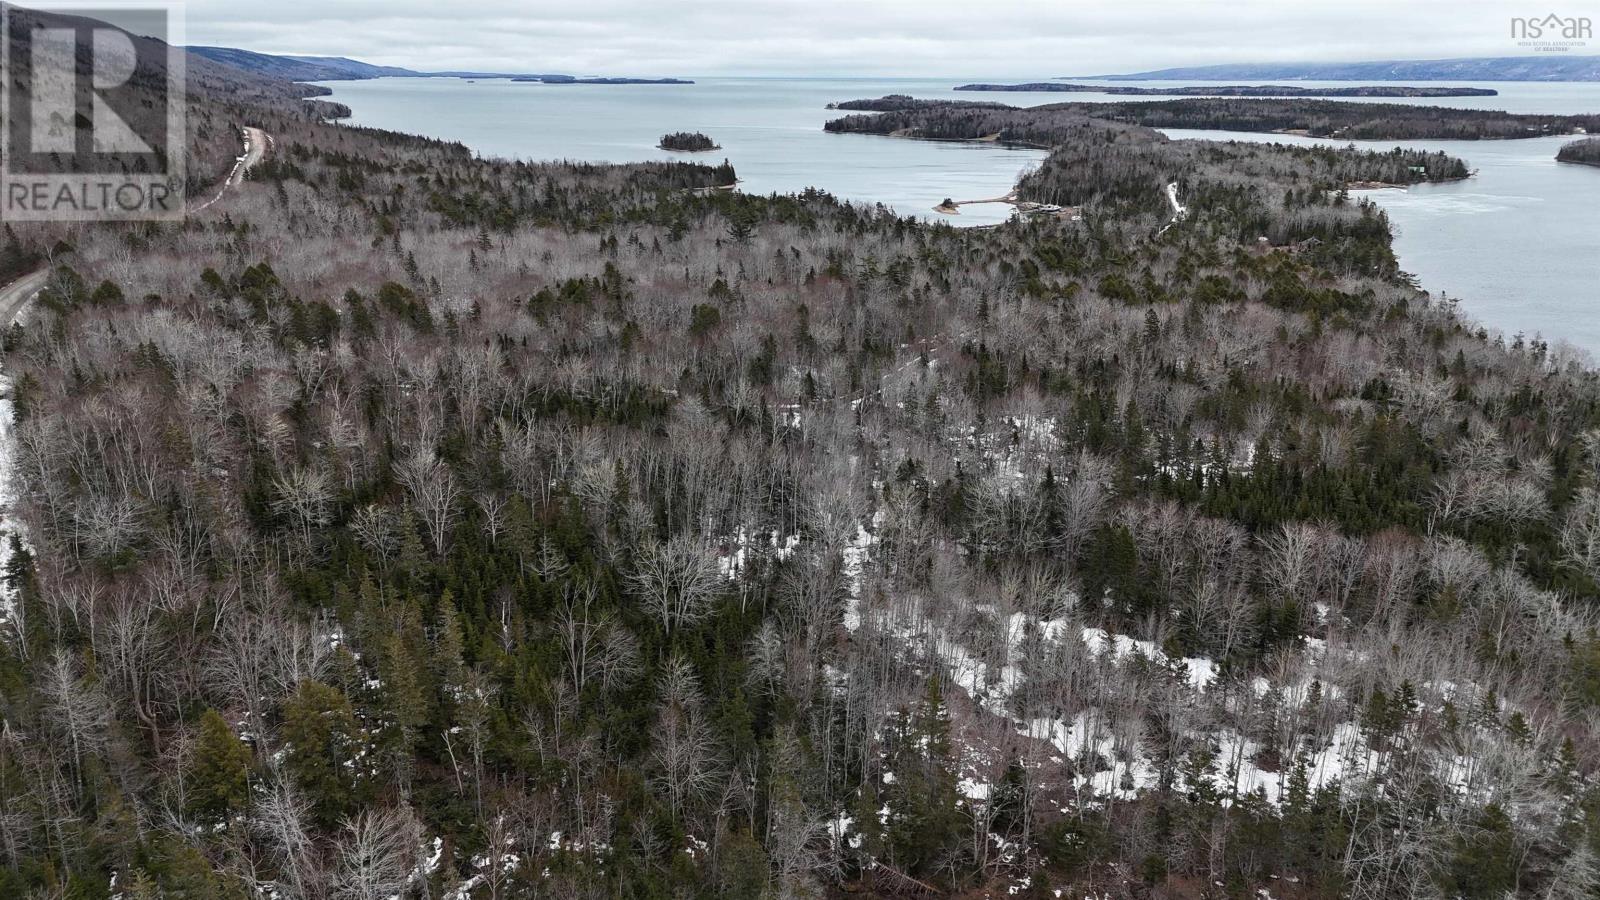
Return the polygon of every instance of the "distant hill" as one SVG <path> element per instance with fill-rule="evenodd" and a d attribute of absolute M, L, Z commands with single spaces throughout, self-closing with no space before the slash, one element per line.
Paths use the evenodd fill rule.
<path fill-rule="evenodd" d="M 435 77 L 501 79 L 552 84 L 691 84 L 692 81 L 671 78 L 655 79 L 624 77 L 575 76 L 559 74 L 481 72 L 477 71 L 418 71 L 400 67 L 382 66 L 344 57 L 303 55 L 277 55 L 224 47 L 192 46 L 186 48 L 191 54 L 246 72 L 266 77 L 301 82 L 316 81 L 363 80 L 385 77 Z"/>
<path fill-rule="evenodd" d="M 1600 81 L 1600 56 L 1546 56 L 1325 63 L 1278 63 L 1232 64 L 1172 68 L 1127 74 L 1067 77 L 1123 81 L 1164 80 L 1314 80 L 1337 81 L 1526 81 L 1581 82 Z"/>
<path fill-rule="evenodd" d="M 187 134 L 184 143 L 187 154 L 184 191 L 192 197 L 210 189 L 233 168 L 240 148 L 238 125 L 243 121 L 285 127 L 347 113 L 342 105 L 303 99 L 325 93 L 325 89 L 295 83 L 268 71 L 220 62 L 205 54 L 189 52 L 182 60 L 186 88 L 184 94 Z M 129 100 L 116 111 L 140 134 L 158 133 L 167 126 L 164 87 L 170 48 L 158 38 L 123 31 L 130 51 L 114 50 L 117 60 L 132 67 L 137 59 L 142 72 L 128 84 Z M 13 60 L 33 52 L 27 36 L 36 28 L 78 29 L 87 27 L 104 28 L 107 23 L 75 15 L 13 7 L 9 11 L 9 28 L 1 35 Z M 110 155 L 132 171 L 155 162 L 143 154 L 114 153 Z M 32 89 L 34 75 L 30 66 L 8 74 L 25 97 Z M 29 160 L 42 171 L 63 171 L 73 160 L 52 154 L 49 160 Z M 10 277 L 21 273 L 7 266 L 17 262 L 14 256 L 10 262 L 0 261 L 0 276 Z M 273 110 L 271 121 L 260 118 L 267 109 Z"/>
<path fill-rule="evenodd" d="M 278 58 L 297 61 L 346 73 L 352 79 L 366 79 L 384 77 L 414 77 L 424 74 L 413 70 L 397 67 L 375 65 L 344 57 L 290 55 Z"/>
<path fill-rule="evenodd" d="M 232 48 L 204 46 L 191 46 L 186 48 L 191 55 L 198 56 L 239 70 L 266 77 L 294 81 L 350 80 L 375 76 L 354 74 L 345 69 L 309 60 L 320 59 L 315 57 L 295 57 L 279 56 Z"/>

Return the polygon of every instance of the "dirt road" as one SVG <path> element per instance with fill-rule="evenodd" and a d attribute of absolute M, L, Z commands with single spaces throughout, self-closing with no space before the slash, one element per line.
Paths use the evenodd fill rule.
<path fill-rule="evenodd" d="M 234 166 L 219 189 L 217 195 L 190 210 L 190 212 L 200 212 L 220 201 L 230 188 L 241 185 L 248 171 L 262 160 L 272 141 L 271 136 L 259 128 L 248 126 L 243 129 L 244 153 L 237 160 Z"/>
<path fill-rule="evenodd" d="M 244 131 L 244 154 L 240 156 L 215 197 L 190 211 L 195 212 L 203 210 L 221 199 L 230 187 L 235 187 L 242 183 L 247 172 L 262 160 L 271 144 L 273 138 L 260 128 L 246 127 Z M 0 327 L 7 327 L 18 318 L 28 302 L 32 300 L 45 285 L 48 274 L 47 268 L 23 276 L 0 288 Z"/>
<path fill-rule="evenodd" d="M 272 141 L 272 137 L 259 128 L 248 126 L 244 128 L 245 134 L 245 153 L 229 177 L 229 184 L 235 186 L 242 182 L 247 172 L 262 160 Z"/>
<path fill-rule="evenodd" d="M 44 287 L 49 271 L 41 269 L 18 279 L 0 289 L 0 321 L 8 325 L 16 320 L 22 309 Z"/>

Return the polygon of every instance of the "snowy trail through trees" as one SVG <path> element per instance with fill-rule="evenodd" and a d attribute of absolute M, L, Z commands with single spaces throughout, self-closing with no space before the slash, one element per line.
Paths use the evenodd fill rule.
<path fill-rule="evenodd" d="M 7 374 L 0 372 L 0 572 L 4 572 L 10 561 L 12 553 L 10 537 L 17 526 L 9 511 L 13 501 L 12 473 L 13 463 L 13 405 L 10 380 Z M 0 290 L 0 309 L 7 325 L 17 320 L 26 305 L 35 297 L 45 284 L 47 271 L 41 270 L 23 276 Z M 0 587 L 0 629 L 15 621 L 17 609 L 13 590 L 8 586 Z"/>
<path fill-rule="evenodd" d="M 10 513 L 14 498 L 12 475 L 15 455 L 13 446 L 14 430 L 12 388 L 9 374 L 0 370 L 0 574 L 4 573 L 12 557 L 11 535 L 18 533 L 19 524 Z M 49 268 L 42 268 L 21 277 L 0 289 L 0 320 L 7 328 L 19 321 L 29 305 L 46 285 L 49 274 Z M 192 210 L 201 211 L 221 200 L 230 188 L 241 185 L 246 173 L 263 159 L 272 142 L 272 137 L 260 128 L 248 126 L 243 129 L 243 152 L 213 198 Z M 22 626 L 17 620 L 18 608 L 14 590 L 8 585 L 0 585 L 0 634 L 15 621 L 19 632 Z"/>

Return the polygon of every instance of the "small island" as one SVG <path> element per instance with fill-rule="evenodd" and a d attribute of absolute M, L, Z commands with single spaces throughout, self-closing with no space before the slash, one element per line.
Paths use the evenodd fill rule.
<path fill-rule="evenodd" d="M 1568 143 L 1560 148 L 1556 156 L 1557 161 L 1592 166 L 1600 166 L 1600 137 L 1589 137 Z"/>
<path fill-rule="evenodd" d="M 679 132 L 666 134 L 662 136 L 658 145 L 661 149 L 673 151 L 688 152 L 706 152 L 720 149 L 720 145 L 716 144 L 709 136 L 698 132 Z"/>

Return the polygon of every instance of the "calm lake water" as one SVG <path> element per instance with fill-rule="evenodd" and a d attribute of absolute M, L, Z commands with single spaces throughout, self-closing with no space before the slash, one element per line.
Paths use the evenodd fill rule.
<path fill-rule="evenodd" d="M 982 144 L 929 142 L 822 132 L 823 122 L 842 113 L 824 109 L 829 102 L 898 93 L 927 98 L 986 99 L 1026 106 L 1050 102 L 1141 99 L 1102 94 L 980 93 L 951 91 L 961 80 L 712 78 L 693 85 L 546 85 L 489 80 L 399 79 L 329 83 L 334 99 L 353 108 L 352 122 L 461 141 L 482 155 L 536 160 L 553 159 L 623 162 L 657 159 L 729 159 L 748 193 L 795 192 L 813 186 L 854 201 L 887 204 L 903 214 L 972 225 L 1001 221 L 1010 209 L 999 205 L 968 207 L 958 216 L 944 217 L 931 210 L 942 199 L 971 200 L 1003 195 L 1044 153 Z M 1510 141 L 1425 141 L 1400 144 L 1441 150 L 1465 158 L 1478 174 L 1462 182 L 1369 193 L 1388 211 L 1397 231 L 1396 248 L 1403 266 L 1431 291 L 1459 298 L 1466 313 L 1497 332 L 1538 335 L 1600 354 L 1600 168 L 1557 164 L 1553 157 L 1563 137 Z M 1388 101 L 1533 113 L 1600 112 L 1600 84 L 1461 83 L 1500 90 L 1496 97 L 1413 99 Z M 653 146 L 662 133 L 681 130 L 707 132 L 723 146 L 719 152 L 691 155 L 669 153 Z M 1241 133 L 1171 130 L 1171 137 L 1315 143 L 1314 139 Z M 1139 86 L 1177 86 L 1182 82 L 1140 82 Z M 995 78 L 995 82 L 1042 80 L 1036 77 Z M 1395 146 L 1396 142 L 1367 142 L 1374 149 Z"/>
<path fill-rule="evenodd" d="M 947 197 L 957 200 L 984 199 L 1008 193 L 1022 172 L 1044 158 L 1044 152 L 958 142 L 930 142 L 824 133 L 822 124 L 845 113 L 825 109 L 827 103 L 897 92 L 923 96 L 974 97 L 969 93 L 951 93 L 951 81 L 872 80 L 710 79 L 691 85 L 548 85 L 497 80 L 410 79 L 328 83 L 335 100 L 352 107 L 351 122 L 461 141 L 480 154 L 531 160 L 565 159 L 616 162 L 671 159 L 717 162 L 727 158 L 737 170 L 741 190 L 752 193 L 796 192 L 812 186 L 853 201 L 887 204 L 902 214 L 937 218 L 931 208 Z M 655 147 L 662 134 L 677 131 L 704 131 L 721 145 L 722 150 L 699 154 L 672 153 Z M 1005 220 L 1011 208 L 987 204 L 947 218 L 961 224 L 988 224 Z M 1006 95 L 1023 104 L 1036 95 Z"/>

